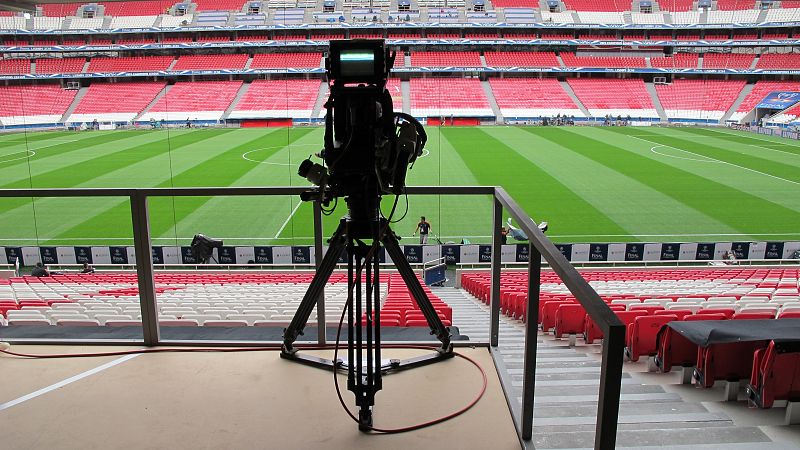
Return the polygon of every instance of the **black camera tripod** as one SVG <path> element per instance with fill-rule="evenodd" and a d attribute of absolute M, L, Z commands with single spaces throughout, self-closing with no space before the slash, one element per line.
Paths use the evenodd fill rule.
<path fill-rule="evenodd" d="M 382 375 L 429 364 L 453 357 L 450 331 L 444 325 L 427 296 L 413 270 L 402 252 L 397 239 L 385 219 L 357 220 L 346 217 L 341 219 L 337 229 L 329 241 L 330 245 L 290 325 L 285 329 L 281 357 L 286 359 L 329 370 L 348 370 L 348 389 L 354 392 L 359 410 L 359 430 L 370 431 L 372 427 L 372 409 L 375 393 L 382 388 Z M 379 243 L 383 244 L 426 319 L 432 332 L 442 344 L 434 353 L 405 360 L 391 360 L 384 364 L 381 359 L 381 350 L 379 262 L 377 251 Z M 340 359 L 335 361 L 313 356 L 300 354 L 293 344 L 303 331 L 321 293 L 340 257 L 346 252 L 348 272 L 348 358 L 346 362 Z M 371 246 L 363 242 L 368 239 L 372 241 Z"/>

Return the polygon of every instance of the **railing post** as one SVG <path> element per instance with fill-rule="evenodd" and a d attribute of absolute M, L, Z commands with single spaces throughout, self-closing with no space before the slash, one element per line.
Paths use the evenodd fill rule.
<path fill-rule="evenodd" d="M 527 301 L 525 323 L 524 365 L 523 378 L 522 407 L 522 440 L 530 440 L 532 436 L 534 413 L 534 401 L 537 355 L 538 331 L 538 317 L 540 290 L 541 264 L 541 254 L 533 245 L 529 244 Z"/>
<path fill-rule="evenodd" d="M 313 201 L 313 208 L 314 237 L 315 267 L 319 271 L 323 257 L 323 236 L 322 209 L 319 201 Z M 317 317 L 318 339 L 318 345 L 326 345 L 326 322 L 325 303 L 324 288 L 322 288 L 317 299 Z"/>
<path fill-rule="evenodd" d="M 157 346 L 160 340 L 158 318 L 158 312 L 153 268 L 147 196 L 139 191 L 135 191 L 130 195 L 131 213 L 135 253 L 137 258 L 136 265 L 143 329 L 143 335 L 145 346 Z"/>
<path fill-rule="evenodd" d="M 595 449 L 611 449 L 615 448 L 618 420 L 621 386 L 621 381 L 623 373 L 623 350 L 625 343 L 625 325 L 609 326 L 609 332 L 605 334 L 602 345 L 602 354 L 601 373 L 595 437 Z"/>
<path fill-rule="evenodd" d="M 494 200 L 492 238 L 491 272 L 490 313 L 490 346 L 498 346 L 499 340 L 500 297 L 500 279 L 502 250 L 501 231 L 503 206 L 495 196 Z"/>

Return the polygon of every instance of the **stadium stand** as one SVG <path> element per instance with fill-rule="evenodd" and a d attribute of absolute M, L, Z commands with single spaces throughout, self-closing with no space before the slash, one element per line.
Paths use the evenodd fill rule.
<path fill-rule="evenodd" d="M 601 12 L 616 11 L 620 12 L 625 11 L 629 11 L 631 6 L 630 3 L 623 0 L 564 0 L 564 3 L 569 10 L 580 11 L 588 11 Z"/>
<path fill-rule="evenodd" d="M 491 78 L 489 82 L 498 105 L 505 118 L 512 118 L 551 117 L 559 114 L 580 117 L 584 117 L 583 113 L 575 104 L 556 79 L 552 78 Z"/>
<path fill-rule="evenodd" d="M 78 90 L 66 90 L 58 86 L 47 85 L 39 86 L 27 86 L 0 86 L 0 124 L 6 126 L 32 124 L 49 124 L 58 122 L 72 102 Z"/>
<path fill-rule="evenodd" d="M 156 16 L 164 13 L 174 4 L 179 2 L 176 0 L 170 0 L 166 1 L 158 0 L 138 0 L 134 2 L 123 1 L 99 3 L 104 6 L 104 15 L 117 16 L 129 16 L 133 17 L 140 16 Z"/>
<path fill-rule="evenodd" d="M 321 84 L 319 80 L 255 80 L 248 86 L 247 91 L 230 114 L 230 118 L 246 119 L 261 118 L 294 118 L 309 119 L 318 96 Z"/>
<path fill-rule="evenodd" d="M 555 54 L 550 52 L 485 52 L 484 56 L 488 67 L 560 67 L 559 62 Z"/>
<path fill-rule="evenodd" d="M 417 67 L 482 67 L 479 53 L 475 52 L 411 52 L 411 65 Z"/>
<path fill-rule="evenodd" d="M 152 118 L 156 120 L 174 120 L 181 121 L 187 119 L 195 120 L 216 121 L 220 119 L 225 111 L 230 105 L 242 85 L 242 81 L 208 81 L 204 82 L 179 82 L 172 86 L 139 120 L 148 121 Z"/>
<path fill-rule="evenodd" d="M 703 68 L 736 69 L 746 69 L 750 68 L 755 58 L 755 54 L 729 53 L 725 54 L 719 53 L 706 53 L 703 58 Z"/>
<path fill-rule="evenodd" d="M 160 71 L 167 70 L 174 60 L 173 56 L 145 56 L 143 57 L 95 57 L 91 59 L 88 69 L 89 73 L 104 72 L 139 72 Z"/>
<path fill-rule="evenodd" d="M 167 85 L 163 82 L 121 82 L 117 83 L 94 83 L 89 87 L 73 112 L 66 120 L 66 122 L 89 122 L 99 118 L 106 121 L 123 122 L 128 122 L 134 119 Z M 120 102 L 119 99 L 126 99 Z"/>
<path fill-rule="evenodd" d="M 570 86 L 580 101 L 584 104 L 591 114 L 597 117 L 602 117 L 609 114 L 613 116 L 630 116 L 634 118 L 654 118 L 658 116 L 642 79 L 601 79 L 579 78 L 567 80 Z"/>
<path fill-rule="evenodd" d="M 154 26 L 158 16 L 152 15 L 150 16 L 127 16 L 113 17 L 110 24 L 110 28 L 114 29 L 119 28 L 148 28 Z"/>
<path fill-rule="evenodd" d="M 779 91 L 796 92 L 800 92 L 800 82 L 788 81 L 780 81 L 762 80 L 756 82 L 751 92 L 745 98 L 735 113 L 733 113 L 729 120 L 736 121 L 740 120 L 749 112 L 765 97 L 772 92 Z"/>
<path fill-rule="evenodd" d="M 17 58 L 11 58 L 7 59 L 0 59 L 0 74 L 27 74 L 31 72 L 31 60 L 27 59 Z"/>
<path fill-rule="evenodd" d="M 249 58 L 248 54 L 234 54 L 232 55 L 184 55 L 179 57 L 172 70 L 208 70 L 231 69 L 243 69 Z"/>
<path fill-rule="evenodd" d="M 265 54 L 255 54 L 249 68 L 256 69 L 301 68 L 320 68 L 322 63 L 321 55 L 317 53 L 267 53 Z"/>
<path fill-rule="evenodd" d="M 719 120 L 731 107 L 746 84 L 745 80 L 692 80 L 678 79 L 667 85 L 659 84 L 655 86 L 659 99 L 669 119 L 690 119 Z"/>
<path fill-rule="evenodd" d="M 573 53 L 565 52 L 560 54 L 565 66 L 574 68 L 581 67 L 597 67 L 626 68 L 642 68 L 646 67 L 646 61 L 644 57 L 610 56 L 579 56 Z"/>
<path fill-rule="evenodd" d="M 86 60 L 83 58 L 50 58 L 46 59 L 37 59 L 35 62 L 37 74 L 78 73 L 82 73 Z"/>
<path fill-rule="evenodd" d="M 761 69 L 796 69 L 800 68 L 800 54 L 790 53 L 767 53 L 761 55 L 756 65 L 756 68 Z"/>
<path fill-rule="evenodd" d="M 412 78 L 410 84 L 411 114 L 420 117 L 479 117 L 492 116 L 492 111 L 481 85 L 479 79 L 451 78 Z"/>
<path fill-rule="evenodd" d="M 676 53 L 671 56 L 657 57 L 651 57 L 650 60 L 651 66 L 655 68 L 677 68 L 675 69 L 690 68 L 694 69 L 699 67 L 699 55 L 695 53 Z"/>
<path fill-rule="evenodd" d="M 747 396 L 751 403 L 760 408 L 771 408 L 776 400 L 784 400 L 794 402 L 800 401 L 800 351 L 800 347 L 797 342 L 771 341 L 766 348 L 756 350 L 750 377 L 750 383 L 747 387 Z"/>

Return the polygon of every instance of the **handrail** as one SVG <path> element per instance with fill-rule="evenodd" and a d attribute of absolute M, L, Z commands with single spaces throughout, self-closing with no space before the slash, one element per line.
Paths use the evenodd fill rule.
<path fill-rule="evenodd" d="M 531 446 L 534 402 L 539 293 L 542 255 L 604 333 L 601 373 L 595 440 L 595 449 L 611 449 L 615 446 L 622 370 L 625 327 L 589 284 L 503 188 L 487 186 L 416 186 L 405 189 L 408 195 L 492 195 L 494 200 L 493 216 L 491 312 L 490 317 L 490 346 L 496 348 L 499 342 L 501 246 L 501 227 L 504 207 L 529 238 L 527 321 L 525 327 L 523 394 L 521 414 L 512 406 L 517 400 L 506 390 L 506 396 L 518 435 L 523 446 Z M 69 197 L 130 197 L 134 247 L 137 255 L 149 255 L 152 247 L 147 199 L 151 197 L 298 195 L 310 187 L 284 186 L 280 187 L 197 187 L 175 188 L 86 188 L 64 189 L 0 189 L 0 198 Z M 154 265 L 151 258 L 142 258 L 136 265 L 142 320 L 144 344 L 150 346 L 170 344 L 160 339 L 154 273 Z M 322 245 L 321 208 L 314 206 L 315 234 L 315 258 L 318 263 L 322 258 Z M 317 305 L 318 317 L 325 317 L 324 297 L 320 296 Z M 324 344 L 325 323 L 323 319 L 318 325 L 319 341 Z M 505 388 L 511 384 L 501 373 L 501 383 Z"/>

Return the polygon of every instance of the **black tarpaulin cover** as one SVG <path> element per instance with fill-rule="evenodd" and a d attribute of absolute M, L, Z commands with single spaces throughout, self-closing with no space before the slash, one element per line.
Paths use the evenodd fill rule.
<path fill-rule="evenodd" d="M 686 322 L 680 321 L 674 321 L 666 324 L 692 342 L 702 347 L 706 347 L 712 344 L 717 344 L 756 341 L 782 340 L 791 341 L 800 341 L 800 319 L 768 319 L 764 320 L 729 320 L 695 321 Z"/>

